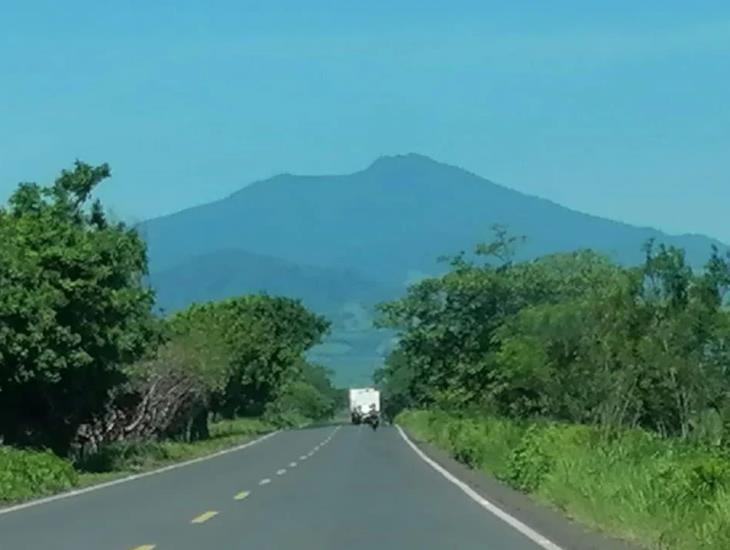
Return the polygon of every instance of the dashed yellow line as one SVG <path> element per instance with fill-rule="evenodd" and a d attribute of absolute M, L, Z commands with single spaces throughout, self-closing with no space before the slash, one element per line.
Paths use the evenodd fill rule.
<path fill-rule="evenodd" d="M 235 501 L 236 500 L 242 500 L 246 498 L 250 495 L 250 492 L 248 491 L 242 491 L 238 493 L 234 496 Z"/>
<path fill-rule="evenodd" d="M 207 511 L 194 518 L 190 523 L 196 524 L 200 524 L 205 522 L 216 516 L 220 512 L 214 511 Z"/>

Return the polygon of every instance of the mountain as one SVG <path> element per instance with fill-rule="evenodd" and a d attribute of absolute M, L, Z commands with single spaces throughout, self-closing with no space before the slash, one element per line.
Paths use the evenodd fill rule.
<path fill-rule="evenodd" d="M 410 272 L 431 272 L 438 267 L 435 260 L 439 255 L 455 253 L 491 236 L 490 226 L 496 222 L 507 225 L 511 232 L 529 237 L 522 254 L 526 256 L 590 247 L 606 252 L 621 262 L 634 263 L 642 260 L 641 246 L 649 237 L 685 248 L 690 261 L 697 264 L 705 260 L 712 244 L 723 246 L 713 239 L 695 235 L 669 236 L 654 229 L 637 227 L 577 212 L 544 199 L 526 195 L 494 183 L 462 169 L 437 162 L 420 155 L 411 154 L 380 158 L 363 171 L 341 176 L 298 176 L 285 174 L 252 184 L 224 199 L 143 223 L 140 228 L 148 243 L 152 270 L 157 271 L 171 267 L 192 257 L 218 250 L 235 249 L 278 258 L 297 264 L 353 270 L 368 278 L 402 285 Z"/>
<path fill-rule="evenodd" d="M 150 273 L 149 281 L 157 292 L 157 305 L 168 312 L 183 308 L 193 302 L 224 299 L 246 292 L 261 292 L 301 299 L 306 306 L 314 310 L 333 316 L 340 314 L 344 303 L 354 300 L 372 306 L 384 297 L 394 295 L 395 291 L 373 281 L 368 280 L 353 271 L 299 265 L 280 259 L 233 249 L 223 249 L 187 258 L 174 267 Z"/>
<path fill-rule="evenodd" d="M 691 264 L 702 265 L 714 245 L 726 249 L 720 242 L 700 235 L 671 236 L 651 228 L 634 226 L 577 212 L 544 199 L 520 193 L 458 168 L 415 154 L 382 157 L 362 171 L 345 175 L 303 176 L 285 174 L 254 183 L 221 200 L 145 222 L 138 227 L 148 243 L 152 283 L 158 291 L 160 304 L 173 309 L 194 301 L 263 290 L 302 298 L 306 304 L 333 317 L 336 327 L 330 340 L 313 353 L 319 360 L 338 370 L 340 383 L 366 383 L 373 366 L 381 361 L 391 335 L 369 328 L 372 303 L 398 295 L 409 281 L 444 270 L 437 257 L 471 249 L 476 243 L 490 238 L 493 223 L 505 224 L 511 233 L 528 237 L 520 258 L 589 247 L 605 252 L 621 263 L 639 263 L 642 259 L 641 245 L 651 238 L 684 248 Z"/>

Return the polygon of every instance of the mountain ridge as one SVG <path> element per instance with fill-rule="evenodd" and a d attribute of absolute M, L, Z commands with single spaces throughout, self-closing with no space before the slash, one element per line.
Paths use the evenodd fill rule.
<path fill-rule="evenodd" d="M 308 178 L 321 178 L 357 175 L 375 169 L 380 165 L 386 165 L 393 161 L 416 159 L 419 162 L 425 162 L 461 172 L 509 192 L 521 195 L 526 198 L 544 201 L 551 205 L 559 207 L 581 215 L 595 219 L 623 225 L 633 228 L 650 231 L 654 231 L 669 237 L 695 237 L 703 239 L 708 239 L 722 246 L 730 246 L 717 238 L 697 232 L 687 232 L 675 233 L 666 231 L 650 225 L 640 225 L 584 211 L 564 205 L 552 199 L 513 188 L 482 176 L 473 171 L 454 164 L 438 161 L 424 154 L 411 152 L 401 154 L 381 155 L 364 168 L 345 174 L 301 174 L 289 172 L 283 172 L 265 179 L 257 180 L 229 194 L 221 200 L 225 200 L 242 192 L 254 185 L 273 183 L 275 179 L 282 177 L 294 177 L 304 180 Z"/>
<path fill-rule="evenodd" d="M 268 178 L 257 180 L 219 199 L 206 203 L 192 206 L 176 212 L 147 220 L 138 225 L 143 234 L 149 225 L 158 223 L 236 200 L 265 188 L 295 181 L 300 187 L 314 181 L 321 183 L 329 180 L 346 185 L 352 182 L 346 180 L 361 176 L 378 176 L 394 167 L 401 168 L 407 163 L 421 171 L 426 167 L 435 168 L 441 171 L 455 171 L 467 177 L 470 184 L 487 185 L 494 191 L 503 194 L 521 197 L 536 204 L 541 203 L 552 208 L 558 208 L 573 215 L 580 216 L 592 221 L 611 224 L 622 228 L 643 231 L 660 240 L 684 239 L 707 241 L 721 248 L 727 248 L 726 244 L 716 238 L 695 232 L 669 233 L 649 225 L 638 225 L 567 207 L 551 199 L 517 190 L 480 176 L 474 172 L 454 165 L 437 161 L 418 153 L 407 153 L 396 155 L 382 155 L 364 168 L 344 175 L 328 174 L 318 175 L 283 172 Z M 474 243 L 465 243 L 465 247 Z M 264 255 L 261 251 L 252 251 Z M 439 253 L 445 253 L 449 251 L 443 250 Z"/>

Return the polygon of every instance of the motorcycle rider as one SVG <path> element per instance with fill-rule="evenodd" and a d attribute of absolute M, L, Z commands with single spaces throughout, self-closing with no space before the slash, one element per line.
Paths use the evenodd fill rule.
<path fill-rule="evenodd" d="M 370 405 L 370 409 L 367 418 L 368 422 L 371 426 L 376 427 L 379 423 L 379 414 L 374 403 Z"/>

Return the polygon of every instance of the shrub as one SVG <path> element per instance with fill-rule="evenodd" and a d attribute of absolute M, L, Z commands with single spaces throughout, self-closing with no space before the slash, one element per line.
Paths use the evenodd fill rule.
<path fill-rule="evenodd" d="M 553 467 L 555 459 L 549 455 L 544 447 L 545 435 L 542 428 L 537 425 L 532 425 L 526 431 L 521 442 L 511 453 L 508 464 L 508 479 L 512 485 L 522 490 L 530 492 L 536 490 Z"/>
<path fill-rule="evenodd" d="M 475 420 L 457 420 L 450 425 L 449 436 L 454 457 L 458 460 L 471 467 L 477 468 L 481 467 L 484 454 L 483 446 L 486 436 L 484 428 Z"/>
<path fill-rule="evenodd" d="M 61 491 L 73 488 L 78 482 L 78 477 L 70 462 L 60 458 L 48 451 L 33 451 L 0 446 L 0 501 L 17 501 Z"/>

